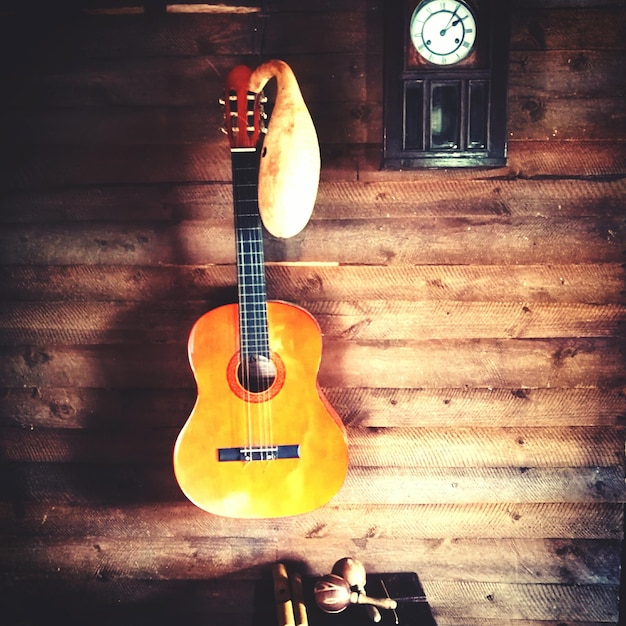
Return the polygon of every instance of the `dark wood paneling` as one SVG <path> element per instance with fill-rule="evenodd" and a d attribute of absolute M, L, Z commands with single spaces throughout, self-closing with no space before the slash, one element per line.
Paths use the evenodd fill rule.
<path fill-rule="evenodd" d="M 624 424 L 626 413 L 626 401 L 620 387 L 611 390 L 594 388 L 572 389 L 545 388 L 533 389 L 523 388 L 461 389 L 448 387 L 439 389 L 361 388 L 325 387 L 327 395 L 346 423 L 356 426 L 385 428 L 418 426 L 431 428 L 510 427 L 614 426 Z M 195 396 L 190 378 L 188 387 L 181 389 L 110 389 L 47 387 L 4 388 L 0 401 L 2 424 L 21 427 L 82 428 L 106 428 L 119 429 L 130 422 L 138 429 L 153 427 L 179 428 L 191 410 Z"/>
<path fill-rule="evenodd" d="M 352 553 L 371 571 L 418 571 L 439 626 L 597 626 L 618 623 L 618 593 L 623 525 L 626 404 L 624 385 L 626 134 L 623 101 L 625 9 L 619 0 L 514 0 L 509 95 L 509 163 L 496 170 L 380 172 L 382 84 L 382 1 L 264 2 L 227 3 L 228 13 L 174 14 L 86 11 L 141 3 L 75 1 L 0 7 L 5 84 L 1 112 L 0 308 L 0 572 L 4 624 L 26 626 L 49 622 L 133 625 L 175 623 L 250 626 L 254 616 L 255 586 L 279 559 L 310 575 L 327 572 L 337 558 Z M 298 303 L 316 315 L 325 337 L 320 382 L 347 426 L 352 460 L 345 486 L 328 506 L 296 518 L 252 521 L 212 517 L 185 501 L 171 468 L 172 446 L 197 394 L 185 353 L 189 328 L 202 312 L 236 298 L 229 153 L 218 104 L 224 74 L 239 61 L 255 65 L 273 56 L 285 59 L 295 70 L 322 144 L 322 180 L 313 219 L 302 234 L 287 241 L 266 237 L 269 296 Z"/>

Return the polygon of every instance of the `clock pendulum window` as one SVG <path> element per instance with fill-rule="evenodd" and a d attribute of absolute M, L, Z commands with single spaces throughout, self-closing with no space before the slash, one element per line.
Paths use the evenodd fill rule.
<path fill-rule="evenodd" d="M 496 167 L 506 164 L 506 105 L 510 27 L 510 0 L 388 0 L 385 4 L 384 95 L 384 121 L 383 166 L 393 168 L 487 166 Z"/>

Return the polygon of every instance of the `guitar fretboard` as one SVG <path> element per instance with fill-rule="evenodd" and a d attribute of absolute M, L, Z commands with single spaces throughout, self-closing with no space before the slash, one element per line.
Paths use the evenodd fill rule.
<path fill-rule="evenodd" d="M 260 355 L 270 358 L 268 334 L 263 239 L 262 227 L 258 207 L 258 157 L 256 148 L 235 148 L 231 149 L 236 242 L 240 338 L 240 348 L 242 358 Z"/>

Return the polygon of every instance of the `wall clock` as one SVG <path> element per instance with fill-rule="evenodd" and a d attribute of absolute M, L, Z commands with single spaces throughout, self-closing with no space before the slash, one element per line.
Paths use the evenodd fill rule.
<path fill-rule="evenodd" d="M 506 162 L 506 104 L 510 23 L 510 2 L 506 0 L 388 0 L 385 5 L 384 159 L 383 166 L 398 168 L 475 166 L 503 166 Z"/>
<path fill-rule="evenodd" d="M 409 26 L 409 31 L 411 42 L 421 56 L 428 61 L 436 65 L 445 65 L 457 63 L 465 58 L 473 50 L 476 34 L 476 20 L 471 5 L 467 5 L 459 0 L 449 0 L 441 2 L 437 0 L 423 0 L 415 9 L 410 19 Z"/>

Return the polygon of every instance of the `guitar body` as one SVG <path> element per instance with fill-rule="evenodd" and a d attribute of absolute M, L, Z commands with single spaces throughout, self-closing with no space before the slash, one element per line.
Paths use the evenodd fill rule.
<path fill-rule="evenodd" d="M 237 304 L 222 306 L 205 314 L 195 324 L 189 338 L 189 358 L 198 388 L 197 401 L 177 440 L 174 452 L 174 470 L 181 489 L 196 506 L 218 515 L 242 518 L 263 518 L 289 516 L 310 511 L 326 503 L 340 488 L 347 472 L 348 456 L 344 426 L 318 387 L 317 377 L 321 355 L 321 333 L 316 321 L 304 310 L 288 303 L 269 301 L 267 305 L 268 340 L 275 377 L 267 388 L 259 392 L 248 391 L 240 381 L 240 343 Z"/>

